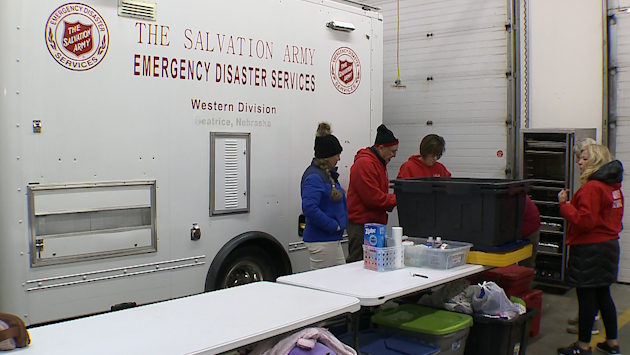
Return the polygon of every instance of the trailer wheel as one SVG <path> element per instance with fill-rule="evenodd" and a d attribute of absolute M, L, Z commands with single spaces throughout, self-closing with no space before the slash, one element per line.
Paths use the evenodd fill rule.
<path fill-rule="evenodd" d="M 273 261 L 265 251 L 255 246 L 245 246 L 234 250 L 226 259 L 221 269 L 220 278 L 217 283 L 217 289 L 227 288 L 259 281 L 274 281 L 277 276 L 274 272 Z"/>

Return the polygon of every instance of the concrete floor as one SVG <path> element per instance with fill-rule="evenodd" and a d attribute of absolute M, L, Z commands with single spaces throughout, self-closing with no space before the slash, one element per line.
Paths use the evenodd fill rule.
<path fill-rule="evenodd" d="M 577 300 L 575 289 L 571 289 L 563 293 L 559 293 L 557 289 L 549 288 L 534 283 L 533 288 L 544 290 L 543 299 L 543 306 L 541 318 L 540 333 L 535 337 L 529 339 L 526 353 L 530 355 L 555 354 L 558 347 L 564 347 L 577 340 L 577 335 L 566 333 L 567 319 L 575 316 L 577 309 Z M 610 289 L 617 308 L 619 329 L 618 338 L 622 354 L 630 354 L 630 318 L 630 284 L 613 284 Z M 593 354 L 603 354 L 594 348 L 597 343 L 605 340 L 605 334 L 601 320 L 599 324 L 600 334 L 592 337 L 591 344 L 594 350 Z"/>

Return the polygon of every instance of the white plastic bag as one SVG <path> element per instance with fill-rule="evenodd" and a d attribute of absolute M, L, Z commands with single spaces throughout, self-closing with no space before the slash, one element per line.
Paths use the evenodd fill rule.
<path fill-rule="evenodd" d="M 493 316 L 497 316 L 511 319 L 517 317 L 519 314 L 519 310 L 507 297 L 503 289 L 494 282 L 484 281 L 475 292 L 472 298 L 472 304 L 473 310 L 477 313 L 481 313 Z"/>

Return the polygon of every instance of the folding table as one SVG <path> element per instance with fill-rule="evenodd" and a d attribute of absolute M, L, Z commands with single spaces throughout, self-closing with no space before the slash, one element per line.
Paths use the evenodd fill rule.
<path fill-rule="evenodd" d="M 455 280 L 478 273 L 489 268 L 481 265 L 467 264 L 449 269 L 438 269 L 411 267 L 406 267 L 396 270 L 380 272 L 364 268 L 362 261 L 352 263 L 280 277 L 276 281 L 280 283 L 334 293 L 359 298 L 361 306 L 378 306 L 391 299 L 428 289 Z M 354 347 L 358 352 L 358 313 L 353 315 Z"/>
<path fill-rule="evenodd" d="M 218 354 L 311 325 L 318 322 L 346 313 L 357 312 L 360 308 L 358 299 L 333 293 L 269 282 L 257 282 L 241 286 L 84 318 L 30 329 L 31 345 L 17 352 L 21 355 L 45 354 L 50 355 L 73 355 L 150 354 L 154 355 L 203 354 Z"/>

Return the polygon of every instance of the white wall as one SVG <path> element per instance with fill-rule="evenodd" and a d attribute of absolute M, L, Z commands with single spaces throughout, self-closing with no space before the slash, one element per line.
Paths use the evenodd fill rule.
<path fill-rule="evenodd" d="M 526 12 L 527 22 L 528 101 L 529 128 L 597 128 L 598 141 L 601 139 L 601 133 L 603 109 L 603 23 L 603 6 L 601 1 L 591 0 L 527 0 L 523 6 Z M 521 107 L 522 127 L 525 127 L 525 103 Z M 523 101 L 525 93 L 522 89 Z"/>

